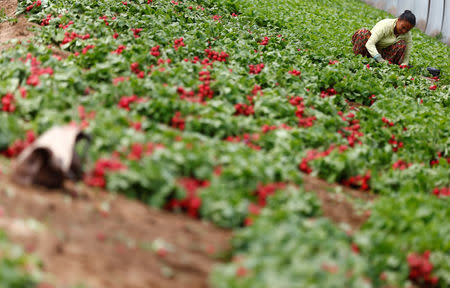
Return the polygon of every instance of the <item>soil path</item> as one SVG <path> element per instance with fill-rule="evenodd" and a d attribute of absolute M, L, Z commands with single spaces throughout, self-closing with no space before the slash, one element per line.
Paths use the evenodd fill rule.
<path fill-rule="evenodd" d="M 12 39 L 24 40 L 30 37 L 32 33 L 29 28 L 36 25 L 27 21 L 27 19 L 22 15 L 17 16 L 15 15 L 17 8 L 17 0 L 0 0 L 0 11 L 4 12 L 8 18 L 16 18 L 18 22 L 5 21 L 0 24 L 0 48 L 3 48 L 4 43 Z"/>
<path fill-rule="evenodd" d="M 231 233 L 208 224 L 188 217 L 151 209 L 142 204 L 111 193 L 96 192 L 88 189 L 78 189 L 79 197 L 73 198 L 59 191 L 50 191 L 43 189 L 29 189 L 12 184 L 5 176 L 0 176 L 0 207 L 3 211 L 3 215 L 0 219 L 0 227 L 6 229 L 7 233 L 13 241 L 21 244 L 41 258 L 46 272 L 54 277 L 50 282 L 56 287 L 72 287 L 80 282 L 90 287 L 140 287 L 207 287 L 208 274 L 217 260 L 214 255 L 227 249 Z M 43 229 L 32 230 L 27 219 L 35 219 L 43 224 Z"/>
<path fill-rule="evenodd" d="M 375 196 L 368 193 L 352 189 L 333 183 L 329 183 L 324 180 L 304 174 L 303 177 L 303 186 L 305 191 L 311 192 L 315 193 L 321 202 L 324 216 L 330 219 L 337 224 L 342 223 L 346 223 L 354 230 L 359 228 L 368 218 L 370 214 L 365 211 L 358 211 L 352 201 L 369 202 L 374 200 Z M 335 190 L 341 190 L 341 193 L 336 193 Z"/>

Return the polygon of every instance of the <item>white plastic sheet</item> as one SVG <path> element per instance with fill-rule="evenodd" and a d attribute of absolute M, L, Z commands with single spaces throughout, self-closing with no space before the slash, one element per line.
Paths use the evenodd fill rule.
<path fill-rule="evenodd" d="M 444 15 L 444 19 L 442 27 L 443 42 L 450 46 L 450 1 L 447 1 L 449 2 L 445 3 Z"/>
<path fill-rule="evenodd" d="M 411 10 L 411 12 L 414 6 L 414 2 L 417 0 L 398 0 L 397 12 L 395 16 L 397 16 L 397 17 L 402 14 L 405 10 Z M 423 1 L 428 2 L 425 0 L 420 0 L 418 1 Z"/>
<path fill-rule="evenodd" d="M 395 16 L 397 15 L 398 0 L 388 0 L 386 2 L 384 10 Z"/>
<path fill-rule="evenodd" d="M 444 0 L 430 0 L 430 10 L 426 31 L 427 34 L 434 36 L 440 33 L 441 29 L 442 29 L 444 6 Z"/>
<path fill-rule="evenodd" d="M 430 35 L 434 36 L 442 33 L 443 38 L 442 41 L 450 46 L 450 0 L 362 0 L 377 8 L 384 10 L 397 17 L 406 10 L 410 10 L 416 15 L 416 27 Z"/>
<path fill-rule="evenodd" d="M 425 32 L 427 24 L 428 16 L 429 1 L 425 1 L 421 0 L 423 1 L 414 1 L 414 5 L 412 11 L 415 14 L 416 18 L 416 27 L 422 31 Z"/>

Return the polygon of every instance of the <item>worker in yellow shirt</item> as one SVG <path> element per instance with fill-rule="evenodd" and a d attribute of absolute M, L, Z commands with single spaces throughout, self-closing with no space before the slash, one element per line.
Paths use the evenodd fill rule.
<path fill-rule="evenodd" d="M 371 31 L 364 29 L 359 30 L 352 36 L 353 51 L 356 55 L 360 54 L 367 57 L 372 57 L 378 62 L 389 62 L 400 65 L 408 65 L 412 46 L 412 39 L 410 30 L 415 26 L 416 22 L 415 16 L 410 10 L 406 10 L 396 19 L 387 19 L 379 21 L 373 28 Z"/>

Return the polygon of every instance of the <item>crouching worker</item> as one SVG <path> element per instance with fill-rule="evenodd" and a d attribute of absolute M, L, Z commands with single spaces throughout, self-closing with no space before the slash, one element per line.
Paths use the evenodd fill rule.
<path fill-rule="evenodd" d="M 353 51 L 356 55 L 360 54 L 366 57 L 372 57 L 378 62 L 384 62 L 388 61 L 394 64 L 403 65 L 408 65 L 412 46 L 412 39 L 410 30 L 415 26 L 416 22 L 415 16 L 411 11 L 407 10 L 396 19 L 385 19 L 378 22 L 371 31 L 364 29 L 359 30 L 352 36 Z"/>

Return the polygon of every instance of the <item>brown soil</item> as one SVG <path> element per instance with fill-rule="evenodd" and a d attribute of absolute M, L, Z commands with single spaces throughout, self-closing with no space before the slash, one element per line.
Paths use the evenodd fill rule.
<path fill-rule="evenodd" d="M 4 10 L 5 14 L 10 17 L 13 17 L 17 9 L 17 0 L 2 0 L 0 3 L 0 10 Z"/>
<path fill-rule="evenodd" d="M 346 101 L 347 104 L 349 108 L 353 108 L 368 107 L 364 105 L 363 104 L 351 101 Z"/>
<path fill-rule="evenodd" d="M 218 262 L 216 254 L 227 250 L 231 232 L 217 228 L 212 225 L 180 215 L 173 214 L 148 208 L 143 204 L 130 200 L 118 195 L 86 189 L 72 188 L 79 195 L 75 199 L 61 191 L 49 191 L 44 189 L 24 188 L 11 183 L 5 176 L 0 176 L 0 205 L 4 211 L 4 216 L 0 218 L 0 227 L 5 229 L 14 242 L 21 244 L 42 259 L 45 271 L 54 277 L 49 282 L 58 287 L 70 287 L 81 282 L 89 287 L 207 287 L 208 275 L 214 264 Z M 35 232 L 19 224 L 23 219 L 35 219 L 44 224 L 45 229 Z M 159 243 L 166 245 L 167 255 L 161 250 L 152 249 L 152 244 Z M 110 206 L 108 212 L 101 208 Z"/>
<path fill-rule="evenodd" d="M 62 50 L 58 47 L 54 46 L 51 46 L 51 51 L 52 49 L 53 55 L 55 55 L 61 57 L 62 59 L 66 59 L 71 53 L 67 51 Z"/>
<path fill-rule="evenodd" d="M 354 207 L 351 202 L 346 199 L 350 198 L 366 201 L 364 202 L 371 201 L 376 197 L 368 193 L 355 190 L 344 187 L 337 184 L 327 182 L 318 178 L 307 175 L 303 175 L 303 186 L 305 190 L 316 193 L 322 204 L 322 209 L 325 217 L 329 218 L 336 223 L 346 223 L 353 229 L 357 229 L 366 221 L 369 216 L 369 213 L 359 213 Z M 343 193 L 338 194 L 332 192 L 341 188 Z"/>
<path fill-rule="evenodd" d="M 0 48 L 5 44 L 3 43 L 13 39 L 24 40 L 30 37 L 33 33 L 28 29 L 35 25 L 27 21 L 27 20 L 23 15 L 15 16 L 15 13 L 17 9 L 17 0 L 1 0 L 0 5 L 0 10 L 4 10 L 7 16 L 13 18 L 17 18 L 17 23 L 13 23 L 6 21 L 0 24 L 0 44 Z"/>
<path fill-rule="evenodd" d="M 34 23 L 28 22 L 24 15 L 15 16 L 17 8 L 17 0 L 0 0 L 0 10 L 3 10 L 8 17 L 17 19 L 17 23 L 12 23 L 7 21 L 0 24 L 0 51 L 10 48 L 14 46 L 14 44 L 8 42 L 14 39 L 18 40 L 19 44 L 26 42 L 30 43 L 33 34 L 30 30 L 30 28 L 38 25 Z M 67 58 L 70 54 L 70 52 L 64 51 L 57 47 L 52 45 L 51 49 L 54 55 L 61 57 L 63 59 Z"/>

